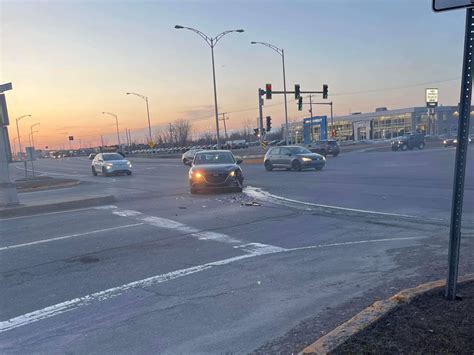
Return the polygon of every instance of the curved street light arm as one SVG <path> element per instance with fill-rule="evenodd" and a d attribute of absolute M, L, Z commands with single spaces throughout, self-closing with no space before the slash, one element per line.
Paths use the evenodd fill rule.
<path fill-rule="evenodd" d="M 243 30 L 228 30 L 219 34 L 214 38 L 212 40 L 213 42 L 214 47 L 220 39 L 227 34 L 233 32 L 243 32 Z"/>
<path fill-rule="evenodd" d="M 130 92 L 125 93 L 128 95 L 134 95 L 139 97 L 146 101 L 147 101 L 148 98 L 144 95 L 138 93 Z"/>
<path fill-rule="evenodd" d="M 31 117 L 31 115 L 25 115 L 21 116 L 17 118 L 16 117 L 16 121 L 20 121 L 22 119 L 27 117 Z"/>
<path fill-rule="evenodd" d="M 109 112 L 102 112 L 102 114 L 104 114 L 112 116 L 116 118 L 117 120 L 118 116 L 116 114 Z"/>
<path fill-rule="evenodd" d="M 196 29 L 189 27 L 188 27 L 183 26 L 179 28 L 187 29 L 194 32 L 200 36 L 205 40 L 208 45 L 212 47 L 212 38 L 211 38 L 202 32 Z"/>
<path fill-rule="evenodd" d="M 281 49 L 271 44 L 263 42 L 252 42 L 252 44 L 260 44 L 270 48 L 276 52 L 281 56 L 283 56 L 283 49 Z"/>

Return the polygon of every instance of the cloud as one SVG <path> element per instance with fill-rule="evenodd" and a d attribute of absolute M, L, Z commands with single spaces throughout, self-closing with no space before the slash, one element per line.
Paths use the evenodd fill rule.
<path fill-rule="evenodd" d="M 207 118 L 208 116 L 209 118 L 213 117 L 214 113 L 214 105 L 202 105 L 204 106 L 199 106 L 188 110 L 182 111 L 178 113 L 183 116 L 183 118 L 194 120 L 193 119 Z"/>

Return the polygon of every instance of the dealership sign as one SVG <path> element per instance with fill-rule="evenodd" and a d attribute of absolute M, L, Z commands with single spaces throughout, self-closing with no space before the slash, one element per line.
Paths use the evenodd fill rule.
<path fill-rule="evenodd" d="M 436 88 L 427 88 L 426 91 L 426 101 L 427 107 L 437 107 L 438 105 L 438 89 Z"/>

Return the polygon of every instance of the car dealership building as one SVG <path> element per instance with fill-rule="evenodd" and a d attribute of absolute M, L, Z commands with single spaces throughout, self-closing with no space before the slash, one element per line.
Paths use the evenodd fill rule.
<path fill-rule="evenodd" d="M 327 118 L 327 128 L 328 136 L 332 135 L 339 140 L 352 140 L 356 141 L 367 140 L 389 139 L 404 135 L 407 132 L 421 132 L 427 135 L 446 135 L 444 136 L 456 135 L 459 115 L 458 106 L 439 106 L 434 109 L 434 114 L 429 116 L 427 107 L 417 107 L 389 110 L 385 107 L 377 108 L 374 112 L 366 113 L 354 113 L 349 115 L 333 117 L 334 125 L 332 127 L 330 118 Z M 324 128 L 322 131 L 320 125 L 311 125 L 303 124 L 311 118 L 307 118 L 302 122 L 294 122 L 289 125 L 289 136 L 292 142 L 297 143 L 307 143 L 308 136 L 313 142 L 324 138 Z M 474 112 L 471 108 L 471 132 L 473 132 L 474 126 Z"/>

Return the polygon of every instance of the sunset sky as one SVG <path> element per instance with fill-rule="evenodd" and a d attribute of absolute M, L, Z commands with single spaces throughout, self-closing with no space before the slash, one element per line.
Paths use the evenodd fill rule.
<path fill-rule="evenodd" d="M 258 113 L 257 89 L 269 81 L 276 90 L 283 90 L 281 58 L 267 47 L 250 45 L 250 41 L 265 41 L 285 49 L 288 89 L 298 82 L 303 90 L 321 90 L 322 84 L 327 83 L 336 116 L 356 111 L 369 112 L 380 106 L 398 108 L 424 105 L 424 88 L 430 86 L 440 87 L 440 104 L 453 105 L 458 103 L 465 11 L 433 14 L 430 0 L 406 0 L 220 1 L 12 1 L 0 0 L 0 82 L 13 82 L 13 90 L 6 93 L 11 120 L 26 113 L 33 116 L 21 121 L 22 139 L 26 140 L 30 125 L 41 122 L 37 136 L 37 148 L 56 147 L 67 143 L 67 135 L 73 135 L 85 145 L 97 145 L 102 133 L 111 145 L 115 142 L 115 120 L 100 113 L 108 111 L 118 114 L 121 132 L 129 128 L 138 141 L 144 137 L 147 123 L 145 103 L 137 97 L 126 96 L 127 90 L 149 96 L 152 125 L 155 130 L 179 118 L 192 120 L 194 132 L 214 130 L 212 73 L 210 49 L 202 39 L 190 31 L 173 29 L 175 24 L 194 27 L 213 37 L 224 30 L 243 28 L 245 33 L 232 33 L 224 37 L 215 48 L 219 110 L 229 113 L 228 128 L 237 129 L 247 124 L 255 126 Z M 264 107 L 264 114 L 273 116 L 273 126 L 280 126 L 284 119 L 282 97 L 275 97 Z M 308 115 L 298 111 L 291 95 L 288 112 L 292 121 Z M 328 110 L 320 105 L 314 114 L 327 114 Z M 14 125 L 10 127 L 11 137 L 17 137 Z"/>

